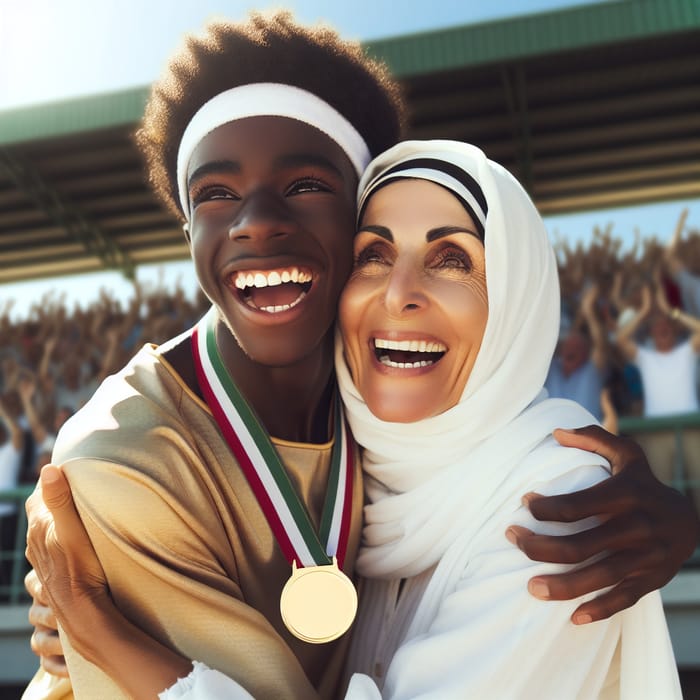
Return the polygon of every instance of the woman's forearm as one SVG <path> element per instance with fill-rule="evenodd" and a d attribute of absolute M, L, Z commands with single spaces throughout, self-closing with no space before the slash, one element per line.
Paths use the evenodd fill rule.
<path fill-rule="evenodd" d="M 153 700 L 161 692 L 176 683 L 177 679 L 188 675 L 192 668 L 191 662 L 166 647 L 132 623 L 118 610 L 109 596 L 105 595 L 84 600 L 82 612 L 75 625 L 71 624 L 71 616 L 62 616 L 61 627 L 73 647 L 79 654 L 99 668 L 123 689 L 125 693 L 136 700 Z M 90 619 L 90 625 L 85 624 L 86 619 Z"/>

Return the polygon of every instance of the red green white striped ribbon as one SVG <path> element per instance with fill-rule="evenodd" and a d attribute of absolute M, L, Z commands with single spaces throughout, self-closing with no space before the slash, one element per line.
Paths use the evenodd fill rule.
<path fill-rule="evenodd" d="M 296 561 L 298 567 L 330 564 L 334 555 L 342 569 L 347 547 L 352 511 L 352 480 L 354 460 L 353 442 L 342 413 L 342 406 L 336 392 L 335 434 L 327 492 L 318 535 L 306 509 L 300 500 L 270 439 L 253 410 L 239 392 L 225 366 L 216 345 L 215 329 L 217 314 L 213 307 L 193 329 L 192 341 L 193 357 L 200 387 L 222 433 L 246 477 L 288 562 Z"/>

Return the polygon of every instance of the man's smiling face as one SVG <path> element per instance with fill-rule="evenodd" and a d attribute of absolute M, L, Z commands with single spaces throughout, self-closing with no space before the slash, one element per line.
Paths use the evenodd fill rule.
<path fill-rule="evenodd" d="M 189 228 L 190 249 L 201 287 L 216 306 L 244 352 L 257 363 L 273 366 L 287 366 L 309 355 L 333 327 L 338 298 L 351 269 L 357 175 L 346 154 L 331 138 L 305 123 L 281 117 L 252 117 L 222 125 L 203 138 L 193 153 L 188 167 L 188 186 L 191 214 Z"/>

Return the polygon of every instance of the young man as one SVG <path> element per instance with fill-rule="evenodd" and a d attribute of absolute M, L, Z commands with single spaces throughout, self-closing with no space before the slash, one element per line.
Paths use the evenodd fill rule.
<path fill-rule="evenodd" d="M 284 14 L 267 19 L 253 14 L 247 24 L 212 24 L 202 38 L 191 38 L 153 91 L 139 137 L 155 189 L 183 220 L 197 275 L 215 310 L 210 323 L 156 348 L 145 349 L 119 374 L 107 380 L 92 400 L 62 431 L 53 459 L 64 464 L 79 509 L 105 571 L 111 595 L 125 614 L 148 634 L 188 658 L 199 659 L 233 676 L 256 697 L 336 697 L 348 634 L 326 644 L 311 644 L 292 635 L 280 611 L 280 596 L 296 560 L 311 568 L 296 546 L 295 524 L 281 517 L 265 478 L 243 473 L 252 447 L 234 455 L 224 436 L 231 431 L 214 420 L 221 415 L 203 363 L 210 352 L 222 387 L 242 396 L 254 412 L 250 436 L 261 454 L 279 453 L 283 467 L 273 478 L 291 481 L 285 497 L 301 500 L 288 510 L 307 510 L 313 531 L 323 528 L 326 497 L 344 497 L 345 510 L 337 530 L 344 534 L 326 548 L 350 579 L 360 536 L 362 493 L 359 459 L 350 449 L 343 452 L 345 490 L 329 487 L 334 444 L 340 444 L 340 422 L 334 427 L 333 331 L 337 298 L 350 270 L 357 176 L 369 159 L 400 139 L 401 105 L 397 88 L 381 66 L 367 60 L 358 46 L 341 41 L 331 31 L 300 28 Z M 561 544 L 514 529 L 510 533 L 527 553 L 542 559 L 578 561 L 606 548 L 625 552 L 570 577 L 535 580 L 531 590 L 542 597 L 567 597 L 622 582 L 608 597 L 582 610 L 592 618 L 610 614 L 672 577 L 695 542 L 674 548 L 674 566 L 651 575 L 649 552 L 666 547 L 667 532 L 652 546 L 627 529 L 589 532 Z M 679 509 L 676 497 L 653 483 L 644 464 L 590 494 L 543 501 L 532 508 L 549 518 L 562 508 L 575 520 L 593 511 L 623 518 L 644 516 L 666 523 Z M 123 697 L 114 683 L 85 659 L 65 650 L 76 694 L 87 697 Z M 623 442 L 611 447 L 589 435 L 582 439 L 627 465 L 641 457 Z M 642 494 L 631 508 L 625 492 L 635 483 Z M 33 513 L 38 523 L 47 514 Z"/>

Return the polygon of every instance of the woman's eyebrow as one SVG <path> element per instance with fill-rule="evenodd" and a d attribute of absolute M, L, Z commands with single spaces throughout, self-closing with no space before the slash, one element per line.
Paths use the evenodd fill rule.
<path fill-rule="evenodd" d="M 393 236 L 389 228 L 384 226 L 376 225 L 364 225 L 359 228 L 357 233 L 366 232 L 373 233 L 385 239 L 390 242 L 394 242 Z"/>
<path fill-rule="evenodd" d="M 468 228 L 461 226 L 441 226 L 429 230 L 426 234 L 426 241 L 430 243 L 443 237 L 457 233 L 462 233 L 474 236 L 481 241 L 481 238 L 478 233 Z"/>
<path fill-rule="evenodd" d="M 228 160 L 221 160 L 219 161 L 212 161 L 205 163 L 194 170 L 188 180 L 188 188 L 192 186 L 193 182 L 211 173 L 217 173 L 240 174 L 241 170 L 240 162 Z"/>

